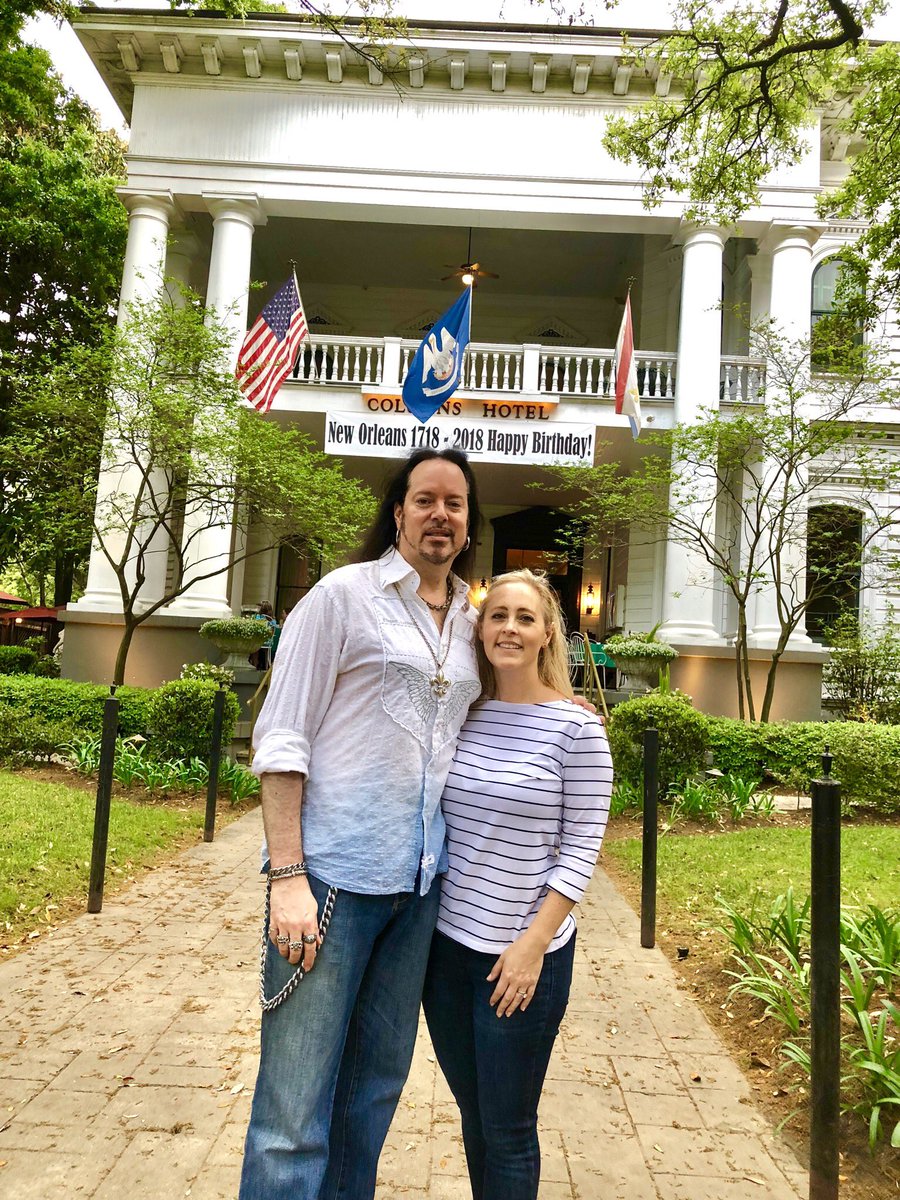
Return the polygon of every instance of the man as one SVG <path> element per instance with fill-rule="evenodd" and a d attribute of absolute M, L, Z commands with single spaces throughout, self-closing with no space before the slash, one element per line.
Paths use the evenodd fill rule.
<path fill-rule="evenodd" d="M 309 973 L 283 1002 L 263 1015 L 260 1068 L 245 1151 L 240 1200 L 366 1200 L 374 1195 L 377 1162 L 411 1062 L 427 956 L 437 912 L 444 837 L 440 800 L 459 728 L 480 689 L 472 644 L 475 613 L 468 604 L 466 584 L 480 522 L 474 475 L 463 453 L 422 449 L 413 454 L 392 477 L 358 564 L 338 569 L 321 580 L 294 610 L 282 633 L 270 693 L 256 725 L 254 771 L 260 775 L 271 889 L 266 995 L 271 998 L 287 985 L 300 961 Z M 324 942 L 319 923 L 329 886 L 338 890 Z"/>

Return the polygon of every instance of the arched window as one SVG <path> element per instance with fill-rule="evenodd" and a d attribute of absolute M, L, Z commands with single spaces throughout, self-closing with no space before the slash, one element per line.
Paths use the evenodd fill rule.
<path fill-rule="evenodd" d="M 812 366 L 824 371 L 851 368 L 861 362 L 860 350 L 863 344 L 863 333 L 860 321 L 842 310 L 838 303 L 839 283 L 847 265 L 842 259 L 835 257 L 823 261 L 815 268 L 812 278 L 811 317 Z"/>
<path fill-rule="evenodd" d="M 806 584 L 809 603 L 806 613 L 806 628 L 810 638 L 827 644 L 829 631 L 839 617 L 848 612 L 858 615 L 861 577 L 862 537 L 862 515 L 857 509 L 834 503 L 818 505 L 809 510 L 807 522 L 807 567 Z"/>

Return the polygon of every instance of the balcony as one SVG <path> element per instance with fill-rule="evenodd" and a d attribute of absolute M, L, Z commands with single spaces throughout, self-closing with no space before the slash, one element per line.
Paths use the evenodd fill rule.
<path fill-rule="evenodd" d="M 469 343 L 464 366 L 462 389 L 474 393 L 535 398 L 543 394 L 574 401 L 612 400 L 615 386 L 613 349 L 482 343 Z M 419 342 L 411 339 L 337 336 L 316 339 L 313 347 L 302 352 L 292 374 L 293 381 L 304 385 L 383 388 L 401 388 Z M 758 360 L 732 355 L 722 357 L 720 367 L 720 400 L 733 404 L 758 402 L 764 387 L 764 365 Z M 636 351 L 638 390 L 644 400 L 672 401 L 674 397 L 676 365 L 675 353 Z"/>

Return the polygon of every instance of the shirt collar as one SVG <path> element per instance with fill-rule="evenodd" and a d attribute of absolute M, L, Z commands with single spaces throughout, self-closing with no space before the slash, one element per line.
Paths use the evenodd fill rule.
<path fill-rule="evenodd" d="M 414 579 L 413 590 L 417 589 L 421 578 L 416 571 L 399 552 L 395 547 L 391 547 L 378 561 L 379 575 L 379 581 L 383 590 L 404 579 L 410 578 Z M 465 581 L 451 573 L 454 595 L 468 594 L 468 586 Z"/>

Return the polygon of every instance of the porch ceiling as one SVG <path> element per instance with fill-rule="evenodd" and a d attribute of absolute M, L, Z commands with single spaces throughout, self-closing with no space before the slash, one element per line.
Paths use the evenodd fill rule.
<path fill-rule="evenodd" d="M 440 280 L 467 259 L 468 226 L 457 227 L 303 219 L 272 218 L 254 237 L 253 276 L 273 282 L 286 275 L 290 258 L 297 259 L 300 284 L 338 284 L 361 287 L 427 289 L 442 286 L 450 300 L 458 287 L 452 279 L 441 285 Z M 629 276 L 640 274 L 644 238 L 638 235 L 618 235 L 577 232 L 479 227 L 472 232 L 472 258 L 501 278 L 480 280 L 479 291 L 492 296 L 507 294 L 556 296 L 624 296 Z"/>

